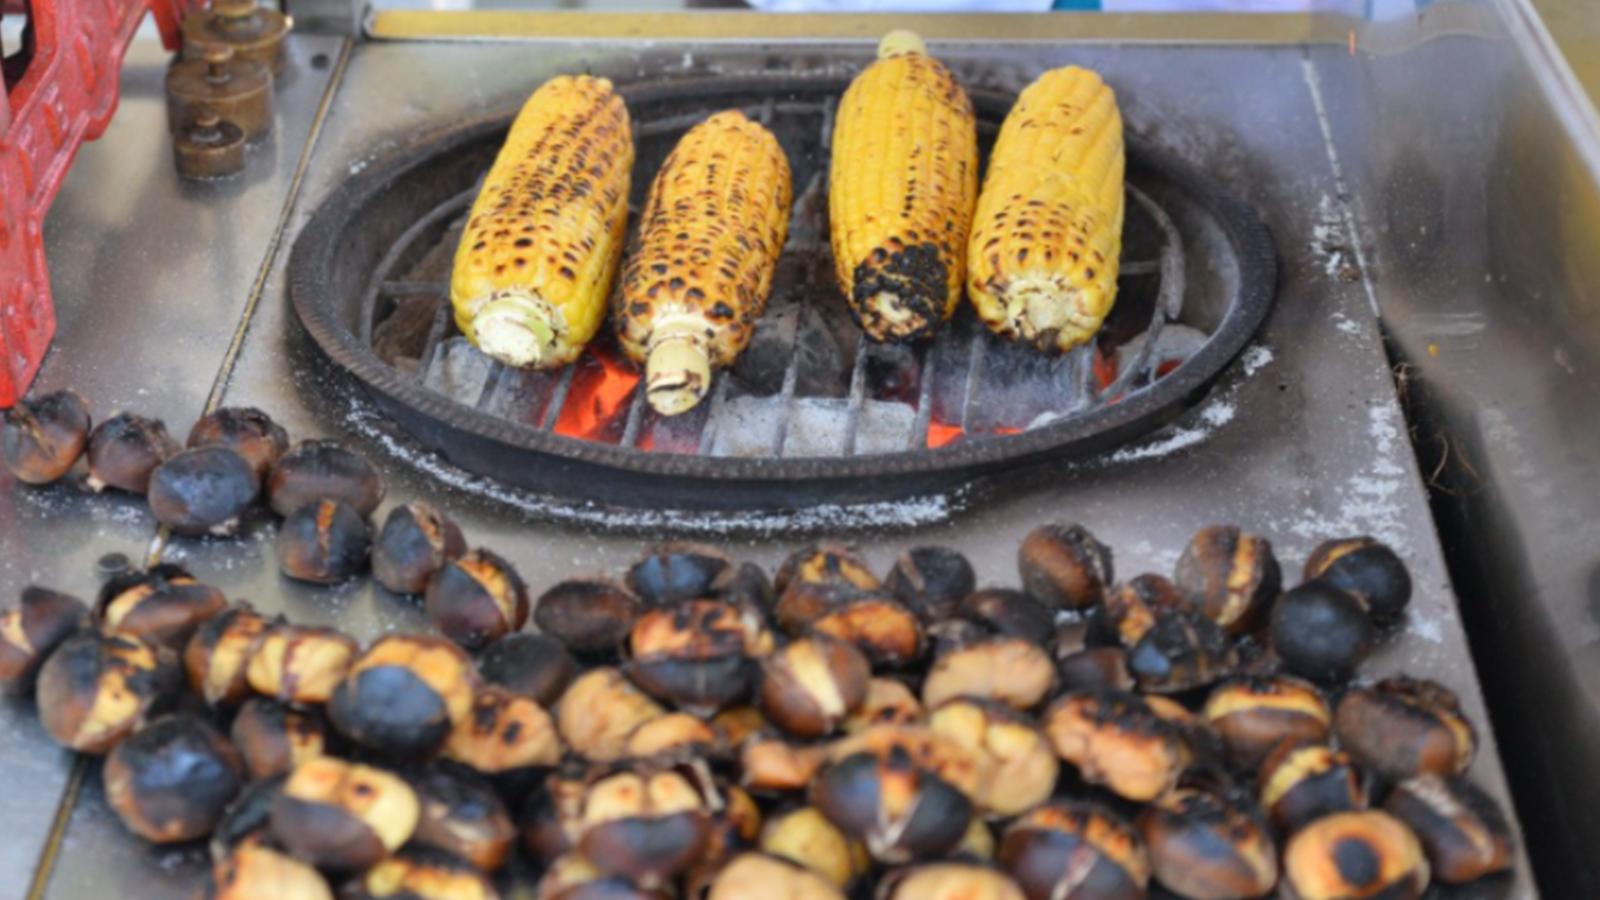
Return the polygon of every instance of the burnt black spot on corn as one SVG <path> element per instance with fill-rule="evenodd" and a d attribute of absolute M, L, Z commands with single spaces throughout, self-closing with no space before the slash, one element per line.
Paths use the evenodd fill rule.
<path fill-rule="evenodd" d="M 829 201 L 830 230 L 838 281 L 859 324 L 874 341 L 904 341 L 930 335 L 953 311 L 962 293 L 967 237 L 977 193 L 977 141 L 972 103 L 949 70 L 927 54 L 919 38 L 897 31 L 880 43 L 879 60 L 856 77 L 841 100 L 833 135 Z"/>

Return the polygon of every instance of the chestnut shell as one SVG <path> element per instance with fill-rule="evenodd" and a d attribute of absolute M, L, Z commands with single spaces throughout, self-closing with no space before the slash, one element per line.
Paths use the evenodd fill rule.
<path fill-rule="evenodd" d="M 280 516 L 287 516 L 306 504 L 328 499 L 345 501 L 364 518 L 374 513 L 385 494 L 383 482 L 369 461 L 334 441 L 310 440 L 299 443 L 282 455 L 270 469 L 264 486 L 270 507 Z"/>
<path fill-rule="evenodd" d="M 1321 682 L 1340 682 L 1348 680 L 1371 652 L 1376 636 L 1375 628 L 1362 603 L 1351 595 L 1323 582 L 1309 582 L 1286 592 L 1273 607 L 1270 625 L 1271 645 L 1287 669 L 1300 676 Z"/>
<path fill-rule="evenodd" d="M 0 430 L 0 461 L 19 481 L 40 486 L 56 481 L 68 474 L 87 446 L 92 421 L 86 402 L 72 391 L 59 391 L 20 403 L 5 411 Z"/>
<path fill-rule="evenodd" d="M 1321 580 L 1362 600 L 1375 621 L 1385 626 L 1401 618 L 1412 594 L 1412 582 L 1407 567 L 1393 549 L 1374 538 L 1362 536 L 1326 541 L 1314 549 L 1304 568 L 1304 580 Z"/>
<path fill-rule="evenodd" d="M 958 615 L 984 626 L 995 635 L 1020 638 L 1042 646 L 1049 643 L 1055 631 L 1055 616 L 1054 611 L 1024 592 L 1005 588 L 987 588 L 971 593 L 958 603 Z"/>
<path fill-rule="evenodd" d="M 425 501 L 415 501 L 391 509 L 373 545 L 372 564 L 374 578 L 389 591 L 402 594 L 422 594 L 437 571 L 447 562 L 460 558 L 466 551 L 465 539 L 458 525 L 446 514 Z"/>
<path fill-rule="evenodd" d="M 33 687 L 34 678 L 42 664 L 57 647 L 89 619 L 89 611 L 83 602 L 69 595 L 38 586 L 29 586 L 22 590 L 17 607 L 0 614 L 0 691 L 12 694 L 24 693 Z"/>
<path fill-rule="evenodd" d="M 280 571 L 290 578 L 315 584 L 331 585 L 349 580 L 367 570 L 370 557 L 371 537 L 369 524 L 354 507 L 343 501 L 325 499 L 302 505 L 286 517 L 280 526 L 276 544 Z"/>
<path fill-rule="evenodd" d="M 951 548 L 938 546 L 919 546 L 911 549 L 899 556 L 884 583 L 885 588 L 926 621 L 944 618 L 955 614 L 958 603 L 975 589 L 976 577 L 972 565 L 962 553 Z"/>
<path fill-rule="evenodd" d="M 36 694 L 40 719 L 46 731 L 61 745 L 86 753 L 104 753 L 170 700 L 180 687 L 181 676 L 170 654 L 132 635 L 79 630 L 60 644 L 39 671 Z M 104 690 L 133 702 L 118 704 L 101 718 L 95 716 L 96 701 Z"/>
<path fill-rule="evenodd" d="M 228 606 L 221 590 L 197 582 L 188 571 L 176 565 L 162 563 L 141 571 L 130 571 L 114 576 L 103 585 L 97 597 L 96 608 L 105 627 L 143 638 L 164 647 L 182 649 L 199 626 Z"/>
<path fill-rule="evenodd" d="M 95 427 L 88 439 L 89 486 L 97 492 L 108 487 L 143 495 L 146 491 L 153 471 L 164 461 L 178 452 L 181 447 L 170 437 L 163 422 L 122 412 Z"/>
<path fill-rule="evenodd" d="M 841 830 L 863 841 L 874 858 L 892 864 L 939 857 L 960 844 L 975 811 L 967 795 L 926 769 L 920 769 L 904 751 L 892 750 L 884 757 L 868 752 L 856 753 L 827 766 L 812 784 L 808 800 Z"/>
<path fill-rule="evenodd" d="M 445 564 L 430 582 L 425 595 L 425 606 L 431 622 L 443 634 L 469 650 L 478 651 L 500 637 L 521 628 L 528 619 L 529 601 L 526 586 L 514 567 L 505 559 L 485 549 L 478 549 Z"/>
<path fill-rule="evenodd" d="M 503 636 L 484 649 L 478 658 L 478 672 L 484 680 L 532 698 L 547 708 L 552 708 L 578 671 L 577 664 L 563 643 L 550 635 L 519 632 Z"/>
<path fill-rule="evenodd" d="M 289 444 L 287 432 L 262 410 L 251 407 L 223 407 L 198 419 L 187 436 L 186 446 L 190 448 L 209 447 L 224 447 L 232 450 L 244 458 L 254 472 L 258 484 L 264 479 L 274 463 L 287 451 Z"/>
<path fill-rule="evenodd" d="M 1098 541 L 1083 525 L 1054 523 L 1040 526 L 1025 537 L 1018 549 L 1018 569 L 1024 590 L 1039 602 L 1053 609 L 1087 609 L 1102 602 L 1106 590 L 1114 581 L 1113 555 L 1110 548 Z"/>
<path fill-rule="evenodd" d="M 626 589 L 612 580 L 601 578 L 568 579 L 555 585 L 541 595 L 534 607 L 533 618 L 539 630 L 558 639 L 575 654 L 600 656 L 614 654 L 621 647 L 640 612 L 640 602 Z"/>
<path fill-rule="evenodd" d="M 654 547 L 628 570 L 625 580 L 628 589 L 645 604 L 655 606 L 713 597 L 720 593 L 734 574 L 733 564 L 725 554 L 708 546 L 683 542 L 669 542 Z"/>
<path fill-rule="evenodd" d="M 147 489 L 147 501 L 157 521 L 181 535 L 196 536 L 208 534 L 229 535 L 237 531 L 241 520 L 253 503 L 258 492 L 258 476 L 244 457 L 227 447 L 207 446 L 180 451 L 158 466 L 151 475 Z"/>
<path fill-rule="evenodd" d="M 411 843 L 433 847 L 459 856 L 485 872 L 497 871 L 506 861 L 517 833 L 505 804 L 490 782 L 467 767 L 447 761 L 430 764 L 410 773 L 408 778 L 419 796 L 420 817 Z"/>
<path fill-rule="evenodd" d="M 244 782 L 241 760 L 229 742 L 201 719 L 188 715 L 174 715 L 155 720 L 118 744 L 105 761 L 104 776 L 107 801 L 130 831 L 153 843 L 171 843 L 196 839 L 210 833 Z"/>

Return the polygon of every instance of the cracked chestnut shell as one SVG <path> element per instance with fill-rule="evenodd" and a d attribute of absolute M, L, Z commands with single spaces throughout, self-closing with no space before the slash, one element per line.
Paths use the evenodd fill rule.
<path fill-rule="evenodd" d="M 1446 687 L 1430 680 L 1398 676 L 1347 692 L 1336 707 L 1333 729 L 1340 743 L 1358 763 L 1394 782 L 1424 773 L 1459 774 L 1466 771 L 1475 756 L 1477 744 L 1476 730 L 1462 712 L 1457 696 Z"/>
<path fill-rule="evenodd" d="M 776 814 L 768 818 L 762 827 L 759 840 L 759 849 L 765 853 L 795 863 L 821 876 L 837 888 L 844 889 L 869 870 L 871 861 L 865 846 L 836 827 L 814 806 L 800 806 Z"/>
<path fill-rule="evenodd" d="M 1149 854 L 1156 879 L 1176 894 L 1196 900 L 1229 900 L 1265 896 L 1278 881 L 1277 851 L 1265 820 L 1253 803 L 1241 797 L 1182 787 L 1145 808 L 1138 825 Z"/>
<path fill-rule="evenodd" d="M 196 629 L 203 623 L 226 608 L 227 600 L 219 589 L 198 583 L 184 568 L 169 564 L 158 564 L 145 571 L 131 571 L 113 577 L 101 587 L 96 605 L 104 628 L 136 636 L 162 647 L 182 650 Z"/>
<path fill-rule="evenodd" d="M 478 657 L 478 673 L 485 681 L 528 696 L 547 707 L 553 707 L 577 672 L 577 664 L 561 641 L 547 635 L 518 632 L 503 636 L 488 646 Z"/>
<path fill-rule="evenodd" d="M 758 734 L 743 742 L 740 748 L 738 768 L 742 786 L 754 792 L 765 794 L 786 793 L 805 789 L 811 783 L 826 760 L 827 747 L 815 744 L 799 744 L 774 735 Z"/>
<path fill-rule="evenodd" d="M 696 600 L 647 610 L 634 621 L 628 640 L 629 659 L 623 668 L 632 680 L 651 694 L 698 715 L 708 716 L 747 697 L 759 669 L 759 658 L 771 651 L 772 637 L 757 614 L 746 612 L 736 605 L 714 600 Z"/>
<path fill-rule="evenodd" d="M 163 844 L 192 840 L 209 834 L 245 781 L 239 755 L 223 736 L 196 716 L 174 714 L 149 723 L 118 744 L 106 760 L 103 775 L 107 802 L 130 831 L 153 843 Z"/>
<path fill-rule="evenodd" d="M 951 548 L 939 546 L 919 546 L 911 549 L 899 556 L 884 583 L 884 588 L 927 622 L 955 615 L 958 603 L 975 589 L 976 579 L 972 565 L 962 553 Z"/>
<path fill-rule="evenodd" d="M 87 446 L 92 421 L 86 402 L 72 391 L 59 391 L 28 401 L 22 401 L 6 411 L 0 429 L 0 461 L 21 482 L 37 485 L 53 483 L 68 474 Z"/>
<path fill-rule="evenodd" d="M 1348 680 L 1371 652 L 1377 633 L 1363 603 L 1352 595 L 1324 582 L 1313 581 L 1301 585 L 1283 594 L 1273 609 L 1270 625 L 1270 643 L 1287 669 L 1296 674 L 1319 682 L 1340 682 Z"/>
<path fill-rule="evenodd" d="M 271 803 L 280 791 L 288 774 L 283 774 L 248 783 L 227 806 L 212 831 L 207 845 L 209 854 L 214 863 L 221 863 L 234 849 L 270 841 L 269 816 Z"/>
<path fill-rule="evenodd" d="M 366 870 L 400 848 L 412 836 L 420 815 L 417 795 L 407 782 L 391 772 L 322 755 L 305 761 L 292 772 L 271 804 L 269 816 L 272 836 L 294 856 L 320 868 L 338 871 Z"/>
<path fill-rule="evenodd" d="M 1260 803 L 1277 827 L 1285 833 L 1291 833 L 1326 814 L 1363 809 L 1367 804 L 1361 774 L 1347 753 L 1317 742 L 1289 741 L 1276 748 L 1261 764 L 1258 775 Z"/>
<path fill-rule="evenodd" d="M 254 502 L 258 492 L 258 478 L 248 461 L 231 449 L 213 446 L 184 450 L 167 459 L 152 472 L 147 488 L 147 502 L 156 520 L 178 534 L 189 536 L 215 535 L 226 536 L 237 533 L 242 519 Z"/>
<path fill-rule="evenodd" d="M 1463 778 L 1429 773 L 1408 779 L 1395 787 L 1384 804 L 1385 810 L 1407 825 L 1418 839 L 1429 862 L 1433 879 L 1446 884 L 1466 883 L 1511 868 L 1514 851 L 1509 823 L 1497 802 L 1480 788 Z"/>
<path fill-rule="evenodd" d="M 181 447 L 170 437 L 163 422 L 125 413 L 121 413 L 95 427 L 89 437 L 87 448 L 89 472 L 87 485 L 96 492 L 111 488 L 142 495 L 146 492 L 153 472 L 163 462 L 178 452 Z"/>
<path fill-rule="evenodd" d="M 1278 746 L 1287 740 L 1324 741 L 1330 732 L 1332 713 L 1319 690 L 1308 682 L 1289 676 L 1246 676 L 1225 681 L 1214 688 L 1206 701 L 1202 715 L 1221 737 L 1234 765 L 1248 769 L 1254 769 Z"/>
<path fill-rule="evenodd" d="M 324 754 L 326 730 L 322 717 L 314 711 L 296 708 L 265 698 L 255 698 L 245 702 L 239 709 L 230 727 L 230 736 L 241 757 L 246 772 L 252 781 L 288 773 L 305 760 Z"/>
<path fill-rule="evenodd" d="M 274 463 L 287 451 L 289 444 L 287 432 L 260 409 L 249 407 L 224 407 L 202 417 L 193 426 L 187 437 L 186 445 L 190 448 L 211 447 L 223 447 L 233 451 L 245 459 L 254 473 L 258 485 L 263 482 Z"/>
<path fill-rule="evenodd" d="M 719 757 L 725 756 L 717 733 L 706 721 L 690 713 L 676 712 L 659 716 L 642 723 L 628 735 L 624 752 L 628 758 L 641 759 L 660 757 L 675 759 Z"/>
<path fill-rule="evenodd" d="M 881 900 L 1025 900 L 1025 895 L 1015 881 L 1005 874 L 983 865 L 954 862 L 924 864 L 892 871 L 880 881 L 876 895 Z"/>
<path fill-rule="evenodd" d="M 260 694 L 283 701 L 306 705 L 325 703 L 342 680 L 358 652 L 358 646 L 351 638 L 331 628 L 291 625 L 283 621 L 271 625 L 256 642 L 246 667 L 246 677 L 251 689 Z"/>
<path fill-rule="evenodd" d="M 1428 864 L 1418 840 L 1402 822 L 1379 810 L 1334 813 L 1313 821 L 1288 839 L 1282 862 L 1284 893 L 1293 900 L 1343 900 L 1347 898 L 1383 898 L 1387 900 L 1417 900 L 1426 888 L 1430 877 Z"/>
<path fill-rule="evenodd" d="M 334 900 L 334 896 L 323 877 L 315 868 L 261 842 L 253 841 L 239 845 L 216 863 L 201 893 L 204 900 L 277 900 L 282 897 L 297 900 Z"/>
<path fill-rule="evenodd" d="M 866 695 L 860 707 L 845 720 L 844 729 L 847 733 L 855 733 L 874 725 L 911 725 L 921 723 L 925 717 L 924 709 L 914 693 L 904 682 L 895 679 L 875 677 L 869 680 Z"/>
<path fill-rule="evenodd" d="M 423 594 L 435 573 L 448 562 L 459 558 L 466 553 L 465 539 L 459 527 L 449 516 L 425 501 L 414 501 L 391 509 L 372 547 L 372 567 L 374 578 L 387 589 L 397 594 Z"/>
<path fill-rule="evenodd" d="M 462 763 L 486 776 L 513 795 L 530 786 L 543 771 L 554 765 L 561 757 L 562 747 L 552 715 L 532 699 L 495 686 L 485 686 L 478 690 L 468 711 L 451 731 L 442 751 L 442 757 Z M 589 714 L 601 717 L 603 713 L 592 709 Z"/>
<path fill-rule="evenodd" d="M 1132 690 L 1135 682 L 1128 670 L 1126 651 L 1119 647 L 1082 647 L 1057 656 L 1057 663 L 1061 688 L 1065 691 L 1090 691 L 1103 689 Z"/>
<path fill-rule="evenodd" d="M 1038 646 L 1022 639 L 1001 637 L 982 640 L 942 654 L 929 669 L 922 688 L 922 704 L 931 709 L 954 697 L 969 696 L 995 700 L 1021 710 L 1034 708 L 1052 691 L 1056 683 L 1056 668 L 1048 654 Z"/>
<path fill-rule="evenodd" d="M 600 667 L 581 674 L 564 692 L 556 708 L 557 725 L 561 739 L 576 753 L 595 763 L 618 759 L 625 754 L 629 736 L 643 723 L 665 714 L 666 710 L 614 668 Z"/>
<path fill-rule="evenodd" d="M 722 593 L 736 574 L 732 561 L 722 552 L 706 545 L 683 542 L 668 542 L 653 547 L 637 562 L 630 567 L 625 577 L 627 589 L 648 606 L 668 606 L 691 600 L 713 598 Z"/>
<path fill-rule="evenodd" d="M 1059 764 L 1052 744 L 1030 718 L 1003 704 L 969 698 L 956 698 L 934 709 L 928 717 L 928 728 L 933 732 L 963 747 L 982 761 L 981 774 L 975 793 L 975 800 L 984 812 L 995 817 L 1007 817 L 1019 814 L 1049 799 L 1057 783 Z"/>
<path fill-rule="evenodd" d="M 1236 526 L 1215 525 L 1202 529 L 1194 535 L 1176 564 L 1173 581 L 1194 606 L 1233 636 L 1255 631 L 1264 621 L 1267 611 L 1280 592 L 1282 583 L 1280 566 L 1267 539 L 1243 532 Z"/>
<path fill-rule="evenodd" d="M 1131 649 L 1163 618 L 1171 614 L 1192 609 L 1187 599 L 1169 579 L 1157 574 L 1143 574 L 1115 586 L 1107 592 L 1099 608 L 1100 627 L 1117 643 L 1126 649 Z"/>
<path fill-rule="evenodd" d="M 1114 581 L 1113 555 L 1110 548 L 1098 541 L 1089 530 L 1080 525 L 1055 523 L 1039 526 L 1025 537 L 1018 550 L 1018 570 L 1024 590 L 1039 602 L 1053 609 L 1083 610 L 1093 607 L 1103 600 L 1106 590 Z"/>
<path fill-rule="evenodd" d="M 539 630 L 558 639 L 576 655 L 611 656 L 624 644 L 636 618 L 640 615 L 640 604 L 636 597 L 621 585 L 607 578 L 584 578 L 562 581 L 540 595 L 532 615 Z"/>
<path fill-rule="evenodd" d="M 32 689 L 35 676 L 46 658 L 75 631 L 88 623 L 89 609 L 75 597 L 38 586 L 29 586 L 22 590 L 18 605 L 0 614 L 0 691 L 9 694 L 22 694 Z"/>
<path fill-rule="evenodd" d="M 712 819 L 700 786 L 676 768 L 659 769 L 648 765 L 621 769 L 594 782 L 585 793 L 579 818 L 578 850 L 602 872 L 622 876 L 645 888 L 657 888 L 695 863 L 707 846 Z"/>
<path fill-rule="evenodd" d="M 498 871 L 506 861 L 517 833 L 505 804 L 490 782 L 466 767 L 448 762 L 430 764 L 411 774 L 410 780 L 419 800 L 419 820 L 412 839 L 412 844 L 433 847 L 455 855 L 486 872 Z"/>
<path fill-rule="evenodd" d="M 578 853 L 573 852 L 553 861 L 539 881 L 536 893 L 537 900 L 676 900 L 677 894 L 668 886 L 655 890 L 649 890 L 638 886 L 623 877 L 603 873 Z"/>
<path fill-rule="evenodd" d="M 924 635 L 931 648 L 931 655 L 936 659 L 950 652 L 987 639 L 992 636 L 988 629 L 969 620 L 953 616 L 928 623 Z"/>
<path fill-rule="evenodd" d="M 1237 652 L 1226 632 L 1197 609 L 1168 610 L 1158 615 L 1151 627 L 1127 650 L 1126 666 L 1141 690 L 1154 693 L 1179 693 L 1208 685 L 1232 673 L 1238 664 Z"/>
<path fill-rule="evenodd" d="M 801 737 L 819 737 L 831 733 L 864 701 L 871 673 L 868 661 L 852 644 L 818 634 L 792 642 L 763 660 L 759 697 L 762 710 L 770 721 L 791 734 Z"/>
<path fill-rule="evenodd" d="M 706 900 L 758 900 L 769 897 L 780 897 L 786 900 L 844 900 L 844 895 L 823 877 L 797 864 L 764 853 L 746 852 L 736 857 L 720 870 L 710 885 Z"/>
<path fill-rule="evenodd" d="M 471 651 L 480 650 L 503 635 L 521 629 L 529 617 L 529 599 L 525 584 L 513 566 L 501 557 L 485 549 L 478 549 L 444 565 L 430 582 L 425 595 L 425 606 L 431 622 L 443 634 Z"/>
<path fill-rule="evenodd" d="M 522 844 L 536 862 L 552 868 L 561 866 L 563 859 L 572 855 L 578 834 L 578 821 L 582 803 L 589 785 L 590 764 L 580 760 L 570 759 L 561 763 L 547 776 L 541 789 L 529 792 L 524 798 L 517 813 L 517 824 Z"/>
<path fill-rule="evenodd" d="M 1386 625 L 1400 620 L 1412 594 L 1412 582 L 1406 566 L 1393 549 L 1372 537 L 1361 536 L 1326 541 L 1315 548 L 1306 563 L 1303 574 L 1306 581 L 1319 580 L 1355 596 L 1365 604 L 1374 621 Z"/>
<path fill-rule="evenodd" d="M 794 552 L 779 567 L 774 582 L 777 598 L 773 612 L 779 627 L 791 634 L 798 634 L 818 618 L 848 601 L 882 590 L 882 585 L 863 559 L 851 549 L 837 544 L 824 543 L 810 546 Z"/>
<path fill-rule="evenodd" d="M 195 631 L 185 648 L 183 660 L 190 688 L 212 707 L 235 704 L 244 699 L 250 690 L 246 675 L 247 664 L 259 638 L 271 624 L 247 602 L 239 601 L 206 620 Z"/>
<path fill-rule="evenodd" d="M 851 643 L 864 653 L 873 665 L 892 668 L 906 667 L 921 658 L 925 644 L 922 622 L 909 608 L 885 595 L 869 595 L 846 603 L 824 614 L 812 623 L 813 630 Z"/>
<path fill-rule="evenodd" d="M 935 772 L 933 763 L 899 740 L 871 746 L 875 737 L 871 730 L 829 753 L 835 759 L 823 769 L 809 789 L 809 802 L 842 831 L 863 842 L 874 859 L 889 864 L 901 864 L 916 859 L 931 859 L 945 855 L 961 842 L 975 809 L 967 794 Z"/>
<path fill-rule="evenodd" d="M 442 638 L 429 635 L 390 635 L 374 643 L 354 661 L 328 701 L 327 714 L 334 727 L 356 745 L 387 755 L 421 757 L 430 755 L 442 747 L 455 724 L 464 719 L 472 707 L 476 682 L 472 661 L 459 647 Z"/>
<path fill-rule="evenodd" d="M 1113 691 L 1065 694 L 1047 708 L 1041 723 L 1060 757 L 1077 768 L 1084 781 L 1103 786 L 1122 797 L 1137 802 L 1149 802 L 1174 788 L 1188 761 L 1188 751 L 1176 725 L 1156 713 L 1147 701 L 1136 695 Z"/>
<path fill-rule="evenodd" d="M 1029 900 L 1143 900 L 1152 870 L 1147 852 L 1136 830 L 1119 816 L 1102 805 L 1086 801 L 1064 800 L 1042 804 L 1023 814 L 1005 829 L 997 854 L 998 862 L 1018 883 Z"/>
<path fill-rule="evenodd" d="M 1041 645 L 1048 644 L 1055 632 L 1055 615 L 1053 611 L 1026 593 L 1006 588 L 988 588 L 971 593 L 959 603 L 957 614 L 984 627 L 992 633 L 1001 636 L 1020 638 Z"/>
<path fill-rule="evenodd" d="M 383 900 L 388 897 L 397 900 L 499 900 L 499 894 L 487 876 L 468 861 L 433 847 L 408 846 L 369 869 L 342 891 L 340 900 Z"/>
<path fill-rule="evenodd" d="M 365 458 L 347 449 L 337 442 L 326 440 L 307 440 L 297 444 L 280 456 L 268 472 L 264 488 L 270 507 L 280 516 L 287 517 L 304 505 L 328 499 L 346 502 L 364 518 L 372 516 L 383 499 L 385 489 L 379 474 Z"/>
<path fill-rule="evenodd" d="M 80 630 L 59 644 L 40 669 L 36 689 L 38 715 L 46 731 L 60 744 L 83 753 L 104 754 L 169 701 L 178 689 L 181 676 L 169 654 L 135 636 Z"/>
<path fill-rule="evenodd" d="M 286 517 L 279 528 L 276 544 L 280 571 L 287 577 L 310 583 L 328 585 L 344 582 L 366 571 L 370 560 L 371 534 L 367 521 L 350 505 L 341 501 L 324 499 L 302 505 Z"/>

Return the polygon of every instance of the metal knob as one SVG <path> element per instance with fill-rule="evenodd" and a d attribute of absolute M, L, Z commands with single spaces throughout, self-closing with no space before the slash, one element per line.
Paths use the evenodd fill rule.
<path fill-rule="evenodd" d="M 175 60 L 167 72 L 166 82 L 169 128 L 175 134 L 197 119 L 200 112 L 207 111 L 240 127 L 248 140 L 255 140 L 269 132 L 272 121 L 272 79 L 264 65 L 256 61 L 240 57 L 231 45 L 219 44 L 205 47 L 199 58 Z"/>
<path fill-rule="evenodd" d="M 250 59 L 262 63 L 275 75 L 283 71 L 283 41 L 291 26 L 289 18 L 274 9 L 259 7 L 254 0 L 213 0 L 211 8 L 196 11 L 183 19 L 184 58 L 202 60 L 207 49 L 220 46 L 231 48 L 236 54 L 236 59 Z"/>
<path fill-rule="evenodd" d="M 193 122 L 175 136 L 174 144 L 175 158 L 180 174 L 188 178 L 219 178 L 235 174 L 243 169 L 245 160 L 245 135 L 235 123 L 223 120 L 212 111 L 206 110 L 197 114 Z"/>

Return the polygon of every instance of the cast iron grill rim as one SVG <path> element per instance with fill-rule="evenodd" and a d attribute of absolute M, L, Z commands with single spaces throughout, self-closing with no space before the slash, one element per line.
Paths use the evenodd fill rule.
<path fill-rule="evenodd" d="M 1216 330 L 1185 362 L 1152 384 L 1127 393 L 1119 402 L 1017 434 L 960 442 L 944 447 L 847 456 L 758 458 L 651 452 L 567 436 L 495 416 L 440 395 L 381 360 L 366 341 L 369 324 L 360 336 L 339 321 L 332 296 L 332 274 L 340 237 L 351 217 L 385 190 L 411 176 L 428 160 L 473 146 L 506 129 L 512 113 L 502 113 L 442 131 L 367 167 L 329 192 L 297 238 L 290 260 L 290 296 L 301 322 L 326 355 L 380 397 L 464 435 L 576 463 L 641 474 L 718 482 L 771 483 L 787 502 L 795 482 L 945 474 L 965 480 L 965 476 L 1057 457 L 1081 458 L 1101 452 L 1177 417 L 1246 345 L 1273 304 L 1277 265 L 1269 233 L 1254 211 L 1181 162 L 1130 137 L 1127 144 L 1129 181 L 1142 171 L 1156 172 L 1212 215 L 1234 249 L 1240 277 L 1238 290 Z M 632 111 L 688 96 L 701 103 L 730 95 L 809 96 L 838 97 L 848 82 L 843 76 L 755 74 L 661 79 L 618 85 Z M 1015 98 L 1011 92 L 968 90 L 981 119 L 1001 120 Z M 635 111 L 638 122 L 651 120 Z"/>

